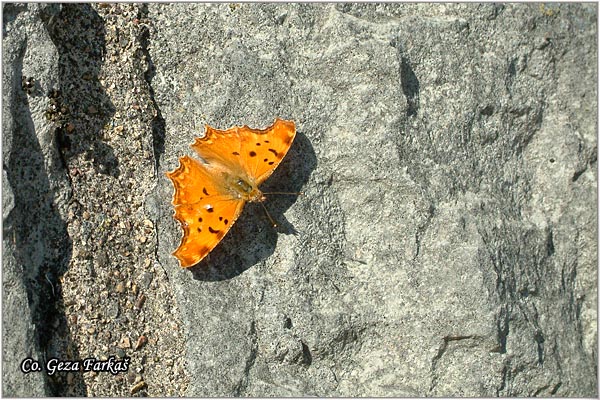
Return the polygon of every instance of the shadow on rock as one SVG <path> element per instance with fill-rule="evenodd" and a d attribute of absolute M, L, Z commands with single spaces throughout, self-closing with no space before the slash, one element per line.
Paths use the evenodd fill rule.
<path fill-rule="evenodd" d="M 51 39 L 56 46 L 59 56 L 58 62 L 60 87 L 55 93 L 57 108 L 60 113 L 56 118 L 58 136 L 64 138 L 58 148 L 67 160 L 83 153 L 93 164 L 96 172 L 115 177 L 120 175 L 118 162 L 113 148 L 104 141 L 102 133 L 105 124 L 112 119 L 115 109 L 99 81 L 99 76 L 106 51 L 105 44 L 105 26 L 103 20 L 89 4 L 64 4 L 59 14 L 45 19 L 45 24 Z M 79 122 L 72 134 L 60 134 L 64 129 L 65 122 L 70 120 Z"/>
<path fill-rule="evenodd" d="M 165 149 L 165 139 L 166 125 L 164 117 L 162 115 L 160 108 L 155 99 L 155 96 L 153 80 L 156 75 L 156 67 L 153 61 L 152 56 L 149 50 L 150 44 L 150 29 L 145 29 L 141 37 L 141 43 L 144 55 L 148 63 L 148 68 L 145 74 L 145 78 L 149 84 L 148 87 L 149 92 L 156 111 L 156 115 L 152 121 L 152 130 L 153 146 L 155 165 L 155 171 L 158 171 L 160 166 Z M 148 13 L 148 5 L 143 3 L 141 10 L 143 16 L 147 17 Z"/>
<path fill-rule="evenodd" d="M 8 157 L 5 167 L 8 181 L 14 195 L 14 207 L 6 218 L 3 231 L 4 236 L 12 238 L 14 257 L 17 268 L 21 269 L 35 332 L 35 345 L 39 352 L 48 358 L 57 357 L 64 359 L 78 359 L 79 355 L 69 336 L 68 325 L 63 311 L 64 307 L 59 278 L 67 271 L 72 251 L 72 242 L 68 234 L 66 223 L 61 217 L 53 200 L 56 196 L 50 184 L 50 179 L 57 179 L 66 172 L 56 164 L 46 167 L 44 152 L 37 137 L 27 97 L 22 91 L 16 90 L 9 101 L 14 124 L 12 132 L 6 132 L 7 136 L 12 136 L 10 148 L 4 150 Z M 62 386 L 48 376 L 48 395 L 55 396 L 63 394 Z M 25 48 L 13 65 L 15 72 L 14 76 L 17 81 L 21 80 L 22 64 Z M 87 393 L 82 379 L 70 386 L 79 388 L 71 394 L 81 396 Z"/>
<path fill-rule="evenodd" d="M 278 234 L 296 234 L 296 230 L 284 216 L 285 211 L 296 201 L 297 195 L 280 195 L 267 195 L 265 206 L 277 225 L 274 229 L 260 204 L 254 203 L 248 203 L 238 220 L 221 242 L 207 257 L 191 269 L 194 279 L 205 281 L 217 281 L 230 279 L 240 274 L 249 268 L 272 255 L 276 246 Z M 301 132 L 297 132 L 296 137 L 288 153 L 271 177 L 260 187 L 264 193 L 275 192 L 300 192 L 309 179 L 310 175 L 317 165 L 317 159 L 313 148 L 307 136 Z"/>
<path fill-rule="evenodd" d="M 100 84 L 98 76 L 100 72 L 105 50 L 105 29 L 103 19 L 87 4 L 65 5 L 51 4 L 40 9 L 39 16 L 58 52 L 58 86 L 48 93 L 49 107 L 44 116 L 54 125 L 53 141 L 49 142 L 38 139 L 45 133 L 36 132 L 28 96 L 17 84 L 9 85 L 7 97 L 14 124 L 10 132 L 6 132 L 8 147 L 4 149 L 4 166 L 9 184 L 14 196 L 14 207 L 4 222 L 4 236 L 11 237 L 16 268 L 20 269 L 27 295 L 33 324 L 35 328 L 36 347 L 46 360 L 53 358 L 74 360 L 81 359 L 77 345 L 71 337 L 64 310 L 64 303 L 60 280 L 67 270 L 72 256 L 72 243 L 67 230 L 67 222 L 61 218 L 60 209 L 66 207 L 65 203 L 57 204 L 54 199 L 68 200 L 72 194 L 58 191 L 70 191 L 67 168 L 70 160 L 78 154 L 85 154 L 93 163 L 98 173 L 119 176 L 119 168 L 113 149 L 102 141 L 102 129 L 114 112 L 114 108 Z M 65 374 L 47 375 L 47 394 L 51 396 L 85 396 L 88 392 L 81 373 L 76 373 L 70 382 Z M 25 36 L 20 54 L 12 61 L 13 79 L 20 83 L 23 79 L 23 62 L 26 52 L 34 52 L 38 43 L 28 42 Z M 73 121 L 76 130 L 66 129 Z"/>

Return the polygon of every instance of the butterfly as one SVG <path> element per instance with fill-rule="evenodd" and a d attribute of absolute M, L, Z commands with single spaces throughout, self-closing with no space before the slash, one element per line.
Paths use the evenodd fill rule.
<path fill-rule="evenodd" d="M 184 268 L 190 267 L 200 262 L 223 238 L 238 218 L 247 202 L 263 202 L 265 197 L 258 187 L 271 175 L 288 151 L 295 137 L 296 131 L 294 122 L 280 119 L 276 119 L 272 125 L 263 130 L 237 126 L 226 130 L 217 130 L 207 125 L 205 135 L 197 138 L 191 147 L 201 157 L 201 161 L 186 155 L 179 159 L 179 166 L 173 171 L 165 173 L 172 182 L 175 190 L 172 202 L 175 211 L 174 218 L 180 222 L 183 230 L 183 236 L 179 247 L 172 253 Z"/>

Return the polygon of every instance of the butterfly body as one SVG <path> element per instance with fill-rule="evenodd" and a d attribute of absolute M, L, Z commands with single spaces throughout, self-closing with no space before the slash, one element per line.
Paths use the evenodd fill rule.
<path fill-rule="evenodd" d="M 265 197 L 259 189 L 255 182 L 253 182 L 249 179 L 241 176 L 232 175 L 225 173 L 224 175 L 224 179 L 226 183 L 226 187 L 233 196 L 250 202 L 257 202 L 264 201 Z"/>
<path fill-rule="evenodd" d="M 198 153 L 202 161 L 187 156 L 181 157 L 179 167 L 166 175 L 172 180 L 175 190 L 172 203 L 175 209 L 175 217 L 181 224 L 184 234 L 180 245 L 173 255 L 179 260 L 181 267 L 189 267 L 198 263 L 217 245 L 240 215 L 246 202 L 263 202 L 265 198 L 258 186 L 270 176 L 287 152 L 295 136 L 295 127 L 294 122 L 276 119 L 273 125 L 263 130 L 253 129 L 246 126 L 233 128 L 222 131 L 207 126 L 205 137 L 197 138 L 191 147 Z"/>

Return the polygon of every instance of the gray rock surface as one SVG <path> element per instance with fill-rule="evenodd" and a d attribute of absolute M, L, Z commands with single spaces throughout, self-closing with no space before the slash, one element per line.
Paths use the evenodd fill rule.
<path fill-rule="evenodd" d="M 22 76 L 34 76 L 45 82 L 51 82 L 56 76 L 56 53 L 40 19 L 43 8 L 34 5 L 26 12 L 27 6 L 11 4 L 3 7 L 4 20 L 20 25 L 24 28 L 12 32 L 9 25 L 3 25 L 3 141 L 3 205 L 3 355 L 3 387 L 2 392 L 4 396 L 45 396 L 49 391 L 43 375 L 34 373 L 25 374 L 21 372 L 21 362 L 27 358 L 38 360 L 43 358 L 47 329 L 42 323 L 41 314 L 52 314 L 52 304 L 56 300 L 49 285 L 66 267 L 65 261 L 69 250 L 68 239 L 55 207 L 53 198 L 62 189 L 67 194 L 68 188 L 60 188 L 60 179 L 51 156 L 47 156 L 51 145 L 49 131 L 42 122 L 42 101 L 37 97 L 28 97 L 22 88 Z M 36 42 L 36 51 L 30 51 L 29 41 Z"/>
<path fill-rule="evenodd" d="M 4 353 L 26 354 L 34 346 L 57 355 L 76 348 L 78 357 L 112 354 L 118 349 L 133 357 L 131 372 L 121 378 L 84 373 L 78 387 L 72 376 L 50 380 L 49 393 L 123 396 L 132 394 L 214 396 L 597 396 L 597 6 L 583 4 L 514 4 L 153 4 L 146 5 L 70 6 L 5 6 L 3 158 L 4 280 Z M 171 211 L 172 184 L 163 174 L 175 167 L 205 123 L 223 130 L 237 124 L 263 128 L 277 117 L 295 120 L 299 132 L 289 154 L 262 189 L 266 191 L 302 191 L 304 196 L 270 196 L 266 206 L 280 226 L 273 230 L 260 207 L 251 204 L 209 257 L 191 270 L 180 269 L 171 254 L 182 235 Z M 56 149 L 42 120 L 48 97 L 20 93 L 21 77 L 33 71 L 44 89 L 60 85 L 74 130 L 71 149 Z M 45 387 L 38 374 L 28 389 L 4 356 L 4 395 L 40 395 Z M 56 336 L 44 347 L 32 332 L 51 321 L 70 335 L 67 344 Z M 38 301 L 54 302 L 52 319 L 40 319 Z M 33 292 L 50 267 L 55 284 Z M 12 326 L 9 340 L 6 328 L 18 314 L 32 322 Z M 25 249 L 32 261 L 9 257 Z M 137 351 L 132 349 L 141 335 L 149 342 Z M 31 292 L 37 300 L 25 302 L 22 294 Z M 26 155 L 34 161 L 28 164 L 15 162 Z M 51 297 L 51 287 L 60 287 L 60 296 Z M 141 294 L 149 298 L 138 307 Z"/>
<path fill-rule="evenodd" d="M 144 210 L 146 200 L 157 181 L 153 152 L 153 123 L 156 112 L 145 75 L 147 69 L 142 42 L 147 34 L 141 5 L 119 5 L 112 7 L 89 5 L 5 5 L 4 11 L 4 77 L 5 119 L 3 141 L 4 168 L 7 176 L 6 194 L 12 192 L 14 200 L 4 202 L 4 285 L 8 301 L 4 302 L 4 368 L 5 395 L 10 396 L 79 396 L 182 395 L 187 385 L 183 343 L 176 303 L 162 267 L 155 262 L 156 222 L 149 219 Z M 93 371 L 64 371 L 51 375 L 44 371 L 23 375 L 18 367 L 26 354 L 39 361 L 43 367 L 52 358 L 77 361 L 92 358 L 101 361 L 113 356 L 120 360 L 131 358 L 128 372 L 115 375 Z M 22 87 L 22 77 L 35 79 L 33 87 Z M 14 316 L 25 316 L 24 321 L 14 321 Z"/>

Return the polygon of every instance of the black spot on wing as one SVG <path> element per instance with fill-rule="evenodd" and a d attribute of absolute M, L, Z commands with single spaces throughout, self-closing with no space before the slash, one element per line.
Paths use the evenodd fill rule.
<path fill-rule="evenodd" d="M 209 248 L 205 246 L 206 247 L 201 247 L 199 250 L 199 254 L 203 254 L 203 255 L 208 253 L 209 252 Z"/>
<path fill-rule="evenodd" d="M 254 157 L 256 156 L 256 152 L 252 151 L 249 152 L 250 157 Z"/>

